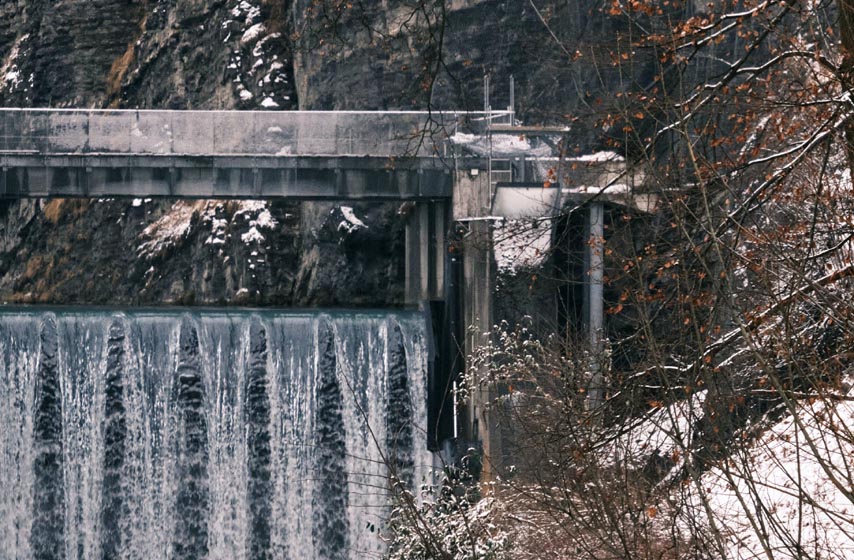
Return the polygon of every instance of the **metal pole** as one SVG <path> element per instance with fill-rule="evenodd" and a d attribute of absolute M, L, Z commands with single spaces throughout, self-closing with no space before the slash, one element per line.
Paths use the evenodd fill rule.
<path fill-rule="evenodd" d="M 514 77 L 511 73 L 509 83 L 509 104 L 508 108 L 509 116 L 509 125 L 513 126 L 515 123 L 515 82 Z"/>
<path fill-rule="evenodd" d="M 487 125 L 490 125 L 489 117 L 490 107 L 489 94 L 490 80 L 488 74 L 484 74 L 484 90 L 483 94 L 484 108 L 484 115 L 486 119 Z"/>
<path fill-rule="evenodd" d="M 604 394 L 603 352 L 604 324 L 603 290 L 604 270 L 604 211 L 602 202 L 594 202 L 590 204 L 588 213 L 589 235 L 588 245 L 589 259 L 588 309 L 588 330 L 591 359 L 590 363 L 591 371 L 591 379 L 588 394 L 588 405 L 590 410 L 594 410 L 601 405 Z"/>

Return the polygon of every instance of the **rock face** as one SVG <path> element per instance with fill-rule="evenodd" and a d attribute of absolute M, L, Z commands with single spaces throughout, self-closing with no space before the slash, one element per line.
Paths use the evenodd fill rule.
<path fill-rule="evenodd" d="M 7 244 L 3 257 L 0 286 L 4 301 L 18 303 L 120 304 L 142 305 L 171 304 L 310 306 L 314 305 L 377 306 L 397 304 L 402 297 L 399 269 L 403 262 L 402 232 L 393 208 L 381 204 L 347 210 L 368 224 L 356 229 L 342 225 L 341 208 L 331 205 L 252 201 L 145 201 L 47 200 L 17 232 L 17 243 Z M 15 221 L 16 214 L 7 209 L 7 223 Z M 23 207 L 16 202 L 9 207 L 19 211 Z"/>
<path fill-rule="evenodd" d="M 297 30 L 294 55 L 294 73 L 301 109 L 423 109 L 427 107 L 482 110 L 484 102 L 484 75 L 490 75 L 490 104 L 493 109 L 504 109 L 509 105 L 510 77 L 515 77 L 515 108 L 526 124 L 576 122 L 571 131 L 572 148 L 584 153 L 603 149 L 608 138 L 607 124 L 599 120 L 620 102 L 618 93 L 651 86 L 655 77 L 656 61 L 652 54 L 634 53 L 631 80 L 613 61 L 619 58 L 617 35 L 629 33 L 626 19 L 608 14 L 602 3 L 589 0 L 566 2 L 547 0 L 453 0 L 444 4 L 444 11 L 428 2 L 429 18 L 417 12 L 417 3 L 372 2 L 347 4 L 347 9 L 331 13 L 305 7 L 295 15 Z M 322 41 L 315 30 L 320 26 L 334 29 L 334 41 Z M 436 44 L 441 44 L 441 63 L 437 64 Z M 327 0 L 319 6 L 335 4 Z"/>

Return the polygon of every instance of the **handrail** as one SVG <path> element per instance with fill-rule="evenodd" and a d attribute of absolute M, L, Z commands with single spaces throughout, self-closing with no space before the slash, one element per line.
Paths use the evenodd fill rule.
<path fill-rule="evenodd" d="M 453 131 L 466 130 L 478 132 L 495 118 L 507 115 L 508 111 L 473 112 L 457 111 L 226 111 L 190 110 L 186 111 L 121 109 L 56 109 L 0 108 L 0 153 L 35 152 L 42 154 L 91 154 L 98 153 L 156 155 L 210 155 L 224 153 L 239 155 L 364 156 L 395 157 L 416 156 L 429 157 L 446 153 L 446 142 Z"/>

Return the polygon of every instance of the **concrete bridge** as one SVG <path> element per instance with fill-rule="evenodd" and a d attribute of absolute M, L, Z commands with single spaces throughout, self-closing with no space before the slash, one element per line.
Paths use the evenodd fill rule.
<path fill-rule="evenodd" d="M 473 113 L 441 112 L 293 112 L 34 109 L 0 109 L 0 197 L 116 197 L 253 198 L 405 200 L 451 198 L 453 181 L 448 139 L 453 133 L 482 131 L 489 122 L 507 117 L 508 112 Z"/>

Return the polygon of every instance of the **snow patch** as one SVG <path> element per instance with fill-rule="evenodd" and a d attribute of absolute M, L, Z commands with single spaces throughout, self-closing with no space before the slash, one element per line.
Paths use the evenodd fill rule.
<path fill-rule="evenodd" d="M 266 239 L 259 230 L 271 230 L 278 226 L 278 222 L 273 217 L 268 208 L 266 203 L 262 201 L 245 201 L 241 203 L 241 207 L 235 214 L 235 220 L 242 216 L 244 220 L 248 219 L 249 230 L 245 233 L 241 235 L 241 240 L 244 244 L 263 243 Z"/>
<path fill-rule="evenodd" d="M 145 240 L 137 248 L 138 257 L 145 260 L 161 256 L 170 248 L 185 240 L 190 235 L 193 215 L 199 208 L 199 202 L 178 201 L 174 203 L 170 210 L 157 220 L 145 228 L 140 234 L 140 238 Z"/>
<path fill-rule="evenodd" d="M 267 97 L 261 102 L 261 106 L 265 108 L 274 108 L 279 107 L 279 104 L 269 97 Z"/>
<path fill-rule="evenodd" d="M 20 49 L 23 42 L 29 38 L 29 34 L 24 34 L 15 41 L 2 67 L 0 67 L 0 76 L 2 76 L 3 85 L 11 90 L 16 88 L 22 83 L 20 71 L 17 65 L 17 59 L 20 53 Z"/>
<path fill-rule="evenodd" d="M 257 40 L 266 30 L 266 26 L 262 23 L 256 23 L 250 27 L 245 31 L 241 37 L 240 42 L 242 44 L 248 44 Z"/>
<path fill-rule="evenodd" d="M 758 439 L 745 456 L 740 455 L 709 471 L 702 477 L 700 484 L 726 545 L 729 558 L 741 560 L 765 558 L 765 546 L 774 551 L 774 558 L 802 558 L 802 550 L 821 551 L 821 559 L 854 559 L 854 503 L 851 496 L 851 461 L 854 456 L 854 403 L 845 395 L 839 403 L 817 401 L 797 406 L 797 417 L 789 416 L 778 422 Z M 753 528 L 751 521 L 766 529 L 762 538 Z M 694 505 L 701 505 L 695 488 Z M 695 507 L 694 513 L 705 511 L 702 507 Z M 688 531 L 690 521 L 686 520 L 684 529 Z"/>
<path fill-rule="evenodd" d="M 601 151 L 596 153 L 582 155 L 571 158 L 573 161 L 584 162 L 621 162 L 625 159 L 620 155 L 612 151 Z"/>
<path fill-rule="evenodd" d="M 338 231 L 344 231 L 349 234 L 362 229 L 367 229 L 367 227 L 355 214 L 352 207 L 346 206 L 342 206 L 339 208 L 344 219 L 338 224 Z"/>
<path fill-rule="evenodd" d="M 204 245 L 222 245 L 226 243 L 226 237 L 228 226 L 228 220 L 221 218 L 210 217 L 211 227 L 211 233 L 205 241 Z"/>
<path fill-rule="evenodd" d="M 676 458 L 674 465 L 682 465 L 683 450 L 691 448 L 695 424 L 703 415 L 703 404 L 707 395 L 707 391 L 699 391 L 682 400 L 655 409 L 637 422 L 627 428 L 607 451 L 606 455 L 613 457 L 614 462 L 621 465 L 625 464 L 635 469 L 644 468 L 653 457 Z"/>
<path fill-rule="evenodd" d="M 527 155 L 537 157 L 545 157 L 554 156 L 554 150 L 546 144 L 533 145 L 527 137 L 513 134 L 493 134 L 491 138 L 484 135 L 462 133 L 458 132 L 449 138 L 451 143 L 465 148 L 475 154 L 484 156 L 489 154 L 496 155 Z"/>
<path fill-rule="evenodd" d="M 258 231 L 257 227 L 253 226 L 247 232 L 241 235 L 241 241 L 245 244 L 257 243 L 261 243 L 265 241 L 264 236 Z"/>
<path fill-rule="evenodd" d="M 517 272 L 523 269 L 530 269 L 541 265 L 551 249 L 551 229 L 548 223 L 535 219 L 533 220 L 515 220 L 497 221 L 494 228 L 494 237 L 495 241 L 494 254 L 499 271 L 507 273 Z"/>

